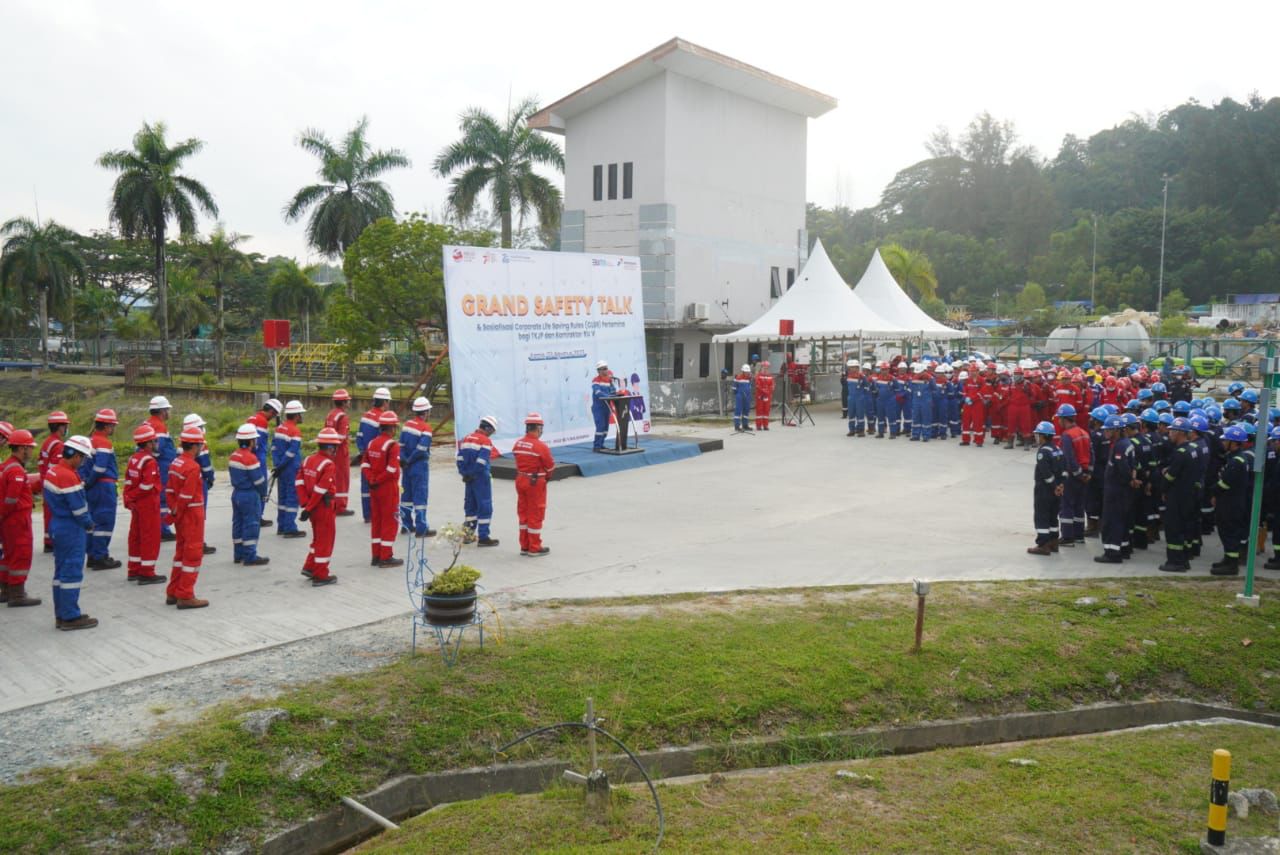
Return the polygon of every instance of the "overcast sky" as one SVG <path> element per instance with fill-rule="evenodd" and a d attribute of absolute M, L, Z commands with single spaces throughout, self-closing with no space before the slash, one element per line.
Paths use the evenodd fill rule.
<path fill-rule="evenodd" d="M 414 165 L 389 177 L 399 210 L 440 211 L 446 186 L 429 169 L 436 152 L 455 137 L 458 111 L 471 104 L 504 113 L 510 96 L 534 95 L 547 104 L 676 35 L 836 97 L 840 107 L 809 124 L 808 198 L 819 204 L 871 205 L 897 170 L 924 157 L 923 141 L 940 124 L 958 131 L 983 109 L 1015 123 L 1022 142 L 1051 157 L 1066 133 L 1086 136 L 1137 114 L 1157 114 L 1193 96 L 1207 105 L 1224 97 L 1280 96 L 1280 66 L 1276 51 L 1280 3 L 1268 2 L 895 3 L 717 4 L 652 0 L 643 4 L 569 3 L 282 2 L 175 3 L 144 0 L 4 0 L 0 8 L 0 219 L 38 212 L 80 230 L 105 227 L 111 175 L 93 164 L 101 151 L 127 147 L 141 122 L 163 120 L 174 139 L 198 137 L 207 145 L 186 167 L 214 193 L 228 229 L 252 235 L 251 250 L 307 257 L 302 224 L 285 225 L 279 211 L 297 188 L 314 180 L 315 160 L 295 146 L 300 129 L 316 126 L 336 138 L 367 113 L 374 145 L 404 149 Z"/>

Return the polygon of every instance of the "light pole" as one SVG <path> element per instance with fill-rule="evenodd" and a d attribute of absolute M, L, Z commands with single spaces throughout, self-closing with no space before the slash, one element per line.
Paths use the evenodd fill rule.
<path fill-rule="evenodd" d="M 1097 215 L 1095 211 L 1093 215 L 1093 247 L 1091 271 L 1091 288 L 1090 311 L 1091 313 L 1096 311 L 1096 268 L 1097 246 Z"/>
<path fill-rule="evenodd" d="M 1165 239 L 1167 219 L 1167 206 L 1168 188 L 1170 177 L 1166 174 L 1162 176 L 1163 188 L 1162 223 L 1158 285 L 1157 321 L 1159 321 L 1162 310 L 1163 278 L 1165 251 Z"/>

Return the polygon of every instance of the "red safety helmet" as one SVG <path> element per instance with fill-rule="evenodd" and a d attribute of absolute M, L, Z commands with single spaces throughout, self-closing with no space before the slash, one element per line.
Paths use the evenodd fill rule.
<path fill-rule="evenodd" d="M 399 421 L 397 414 L 391 410 L 386 410 L 380 414 L 378 421 L 381 426 L 398 425 Z"/>
<path fill-rule="evenodd" d="M 184 427 L 180 435 L 180 442 L 185 443 L 203 443 L 205 439 L 204 431 L 193 425 Z"/>
<path fill-rule="evenodd" d="M 11 432 L 8 437 L 8 444 L 12 447 L 34 447 L 35 443 L 34 438 L 30 431 L 23 429 L 18 429 Z"/>
<path fill-rule="evenodd" d="M 109 408 L 102 408 L 94 416 L 94 423 L 118 424 L 118 419 L 114 410 Z"/>
<path fill-rule="evenodd" d="M 46 420 L 47 423 L 51 425 L 58 424 L 70 424 L 70 420 L 66 413 L 62 411 L 55 411 L 50 413 Z"/>
<path fill-rule="evenodd" d="M 344 388 L 340 388 L 334 392 L 332 399 L 335 401 L 349 401 L 351 397 L 348 391 Z"/>
<path fill-rule="evenodd" d="M 527 425 L 544 425 L 544 420 L 540 413 L 535 412 L 531 412 L 524 418 L 524 423 Z"/>
<path fill-rule="evenodd" d="M 320 445 L 341 445 L 343 440 L 341 436 L 332 428 L 326 427 L 321 430 L 318 435 L 316 441 Z"/>
<path fill-rule="evenodd" d="M 14 426 L 10 423 L 6 421 L 0 421 L 0 438 L 6 439 L 14 432 Z"/>
<path fill-rule="evenodd" d="M 146 442 L 153 441 L 156 437 L 156 432 L 149 424 L 143 423 L 134 430 L 132 436 L 134 443 L 140 445 Z"/>

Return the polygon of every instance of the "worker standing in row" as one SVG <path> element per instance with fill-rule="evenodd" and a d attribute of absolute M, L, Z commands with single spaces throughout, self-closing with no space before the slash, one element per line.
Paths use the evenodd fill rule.
<path fill-rule="evenodd" d="M 769 361 L 763 361 L 755 382 L 756 420 L 756 430 L 769 431 L 771 407 L 776 383 L 774 376 L 770 373 L 770 365 Z"/>
<path fill-rule="evenodd" d="M 161 540 L 172 541 L 175 537 L 172 527 L 172 520 L 168 510 L 166 488 L 169 470 L 178 453 L 173 439 L 170 435 L 167 425 L 172 406 L 165 396 L 154 396 L 149 403 L 149 416 L 146 422 L 155 431 L 156 455 L 161 481 L 161 509 L 162 523 Z"/>
<path fill-rule="evenodd" d="M 141 585 L 149 585 L 166 581 L 167 575 L 157 575 L 156 568 L 160 548 L 162 524 L 161 513 L 161 480 L 156 455 L 156 435 L 151 425 L 144 422 L 135 429 L 132 437 L 136 450 L 127 462 L 123 501 L 131 516 L 128 537 L 128 560 L 126 581 L 134 581 Z"/>
<path fill-rule="evenodd" d="M 740 372 L 733 378 L 734 398 L 734 431 L 739 432 L 753 432 L 750 423 L 750 412 L 752 393 L 752 377 L 750 364 L 742 364 Z"/>
<path fill-rule="evenodd" d="M 1192 428 L 1190 421 L 1183 416 L 1173 420 L 1168 433 L 1171 449 L 1161 477 L 1165 506 L 1163 524 L 1166 549 L 1166 561 L 1159 567 L 1160 571 L 1181 573 L 1190 570 L 1191 548 L 1197 537 L 1200 527 L 1199 497 L 1200 491 L 1199 475 L 1201 466 L 1199 445 L 1191 439 Z"/>
<path fill-rule="evenodd" d="M 283 404 L 275 398 L 268 398 L 257 412 L 250 416 L 246 423 L 253 425 L 257 436 L 254 446 L 254 452 L 264 473 L 271 471 L 268 454 L 271 443 L 273 430 L 272 421 L 278 421 L 283 409 Z M 259 523 L 260 528 L 270 527 L 274 525 L 273 521 L 263 517 Z M 263 508 L 265 512 L 265 496 Z"/>
<path fill-rule="evenodd" d="M 1060 514 L 1059 503 L 1064 491 L 1067 473 L 1063 451 L 1054 445 L 1056 430 L 1051 422 L 1045 421 L 1036 425 L 1034 432 L 1038 448 L 1034 473 L 1033 506 L 1033 520 L 1036 532 L 1035 545 L 1027 549 L 1028 554 L 1049 555 L 1058 551 L 1060 533 L 1059 524 Z"/>
<path fill-rule="evenodd" d="M 426 397 L 417 397 L 412 404 L 413 416 L 405 422 L 400 432 L 399 449 L 402 478 L 402 490 L 400 502 L 400 529 L 402 533 L 412 532 L 419 538 L 434 536 L 435 531 L 429 528 L 427 520 L 427 510 L 429 479 L 429 460 L 432 441 L 432 427 L 426 419 L 432 405 Z"/>
<path fill-rule="evenodd" d="M 369 485 L 371 520 L 371 566 L 392 567 L 403 565 L 403 561 L 394 557 L 393 552 L 398 526 L 399 447 L 393 435 L 399 421 L 395 411 L 385 410 L 379 417 L 380 431 L 367 445 L 362 456 L 362 479 Z"/>
<path fill-rule="evenodd" d="M 310 577 L 312 587 L 322 587 L 337 583 L 338 577 L 331 573 L 331 561 L 336 534 L 335 524 L 336 458 L 343 439 L 333 428 L 327 427 L 321 430 L 317 438 L 317 451 L 307 457 L 301 466 L 296 484 L 301 509 L 300 518 L 311 523 L 312 539 L 301 574 Z"/>
<path fill-rule="evenodd" d="M 6 603 L 8 607 L 26 607 L 40 605 L 41 599 L 29 596 L 25 588 L 32 562 L 33 546 L 33 493 L 40 481 L 39 476 L 29 476 L 25 468 L 35 452 L 35 442 L 31 432 L 18 428 L 9 435 L 10 456 L 0 468 L 0 544 L 3 548 L 3 561 L 0 565 L 0 602 Z"/>
<path fill-rule="evenodd" d="M 213 465 L 210 451 L 207 445 L 203 445 L 200 451 L 196 456 L 196 460 L 201 468 L 202 492 L 204 505 L 207 519 L 208 500 L 209 494 L 216 480 L 216 475 Z M 197 413 L 192 413 L 183 418 L 183 428 L 194 426 L 203 432 L 207 424 Z M 202 549 L 205 555 L 215 554 L 217 548 L 205 542 Z"/>
<path fill-rule="evenodd" d="M 1063 427 L 1060 444 L 1066 471 L 1060 505 L 1060 546 L 1073 546 L 1078 543 L 1083 544 L 1086 517 L 1085 510 L 1085 492 L 1093 471 L 1091 441 L 1089 433 L 1077 425 L 1077 411 L 1073 405 L 1063 404 L 1057 408 L 1056 415 L 1058 421 Z"/>
<path fill-rule="evenodd" d="M 51 529 L 54 546 L 53 596 L 56 628 L 67 631 L 97 627 L 98 621 L 79 609 L 79 596 L 84 574 L 87 535 L 93 528 L 79 470 L 84 461 L 92 457 L 93 448 L 88 439 L 80 434 L 66 439 L 63 450 L 63 458 L 46 476 L 43 486 L 43 500 L 51 506 Z"/>
<path fill-rule="evenodd" d="M 106 570 L 120 567 L 122 562 L 109 556 L 109 548 L 114 528 L 117 506 L 116 484 L 118 479 L 117 463 L 111 437 L 118 422 L 114 409 L 103 408 L 94 415 L 94 429 L 90 438 L 92 453 L 82 464 L 80 475 L 93 524 L 93 529 L 88 541 L 88 567 L 92 570 Z"/>
<path fill-rule="evenodd" d="M 517 504 L 521 556 L 540 557 L 549 553 L 550 549 L 542 544 L 542 529 L 546 511 L 547 483 L 554 468 L 554 459 L 549 447 L 540 439 L 544 429 L 544 421 L 540 413 L 532 412 L 525 417 L 526 435 L 514 443 L 512 450 L 517 472 L 516 480 Z"/>
<path fill-rule="evenodd" d="M 346 389 L 340 388 L 333 393 L 333 405 L 326 418 L 324 426 L 334 431 L 341 440 L 334 457 L 335 481 L 335 493 L 332 506 L 335 516 L 343 517 L 353 515 L 354 511 L 348 509 L 351 461 L 350 456 L 350 427 L 347 409 L 350 403 L 350 394 Z"/>
<path fill-rule="evenodd" d="M 301 461 L 301 433 L 299 424 L 305 411 L 300 401 L 291 400 L 284 406 L 284 417 L 276 429 L 272 446 L 273 476 L 276 480 L 277 492 L 277 535 L 287 538 L 305 537 L 305 533 L 298 529 L 296 520 L 298 504 L 295 488 L 296 475 Z"/>
<path fill-rule="evenodd" d="M 257 553 L 259 541 L 262 515 L 268 495 L 268 484 L 265 467 L 261 463 L 255 450 L 258 439 L 257 425 L 247 422 L 236 431 L 237 449 L 232 452 L 228 462 L 229 478 L 232 490 L 232 522 L 233 562 L 246 566 L 266 566 L 270 559 Z"/>
<path fill-rule="evenodd" d="M 374 392 L 372 407 L 361 417 L 356 439 L 357 448 L 361 465 L 361 497 L 363 522 L 371 523 L 371 495 L 364 465 L 364 456 L 370 443 L 381 434 L 381 417 L 390 400 L 390 391 L 384 387 L 378 387 Z"/>
<path fill-rule="evenodd" d="M 173 563 L 166 591 L 166 605 L 175 605 L 182 610 L 205 608 L 209 601 L 195 597 L 195 587 L 203 560 L 205 514 L 202 491 L 202 473 L 196 458 L 204 444 L 204 435 L 200 428 L 186 427 L 180 434 L 181 452 L 170 467 L 166 488 L 169 510 L 173 517 L 176 537 Z"/>
<path fill-rule="evenodd" d="M 459 443 L 456 458 L 456 466 L 464 484 L 464 527 L 468 530 L 467 542 L 477 541 L 481 547 L 498 546 L 499 540 L 490 537 L 490 528 L 493 509 L 490 461 L 500 455 L 490 438 L 498 428 L 497 417 L 485 416 L 480 419 L 477 429 L 467 436 Z"/>
<path fill-rule="evenodd" d="M 61 461 L 64 438 L 69 428 L 70 420 L 66 413 L 60 410 L 50 413 L 46 420 L 49 432 L 40 447 L 39 456 L 38 471 L 42 480 L 52 468 L 56 467 Z M 43 551 L 48 554 L 54 550 L 50 531 L 51 510 L 47 504 L 42 503 L 43 527 L 44 532 Z"/>

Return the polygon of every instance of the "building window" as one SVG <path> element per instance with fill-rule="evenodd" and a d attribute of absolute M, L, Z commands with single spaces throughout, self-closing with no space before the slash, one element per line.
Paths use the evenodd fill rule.
<path fill-rule="evenodd" d="M 603 165 L 595 165 L 593 168 L 593 201 L 601 201 L 603 197 Z"/>
<path fill-rule="evenodd" d="M 608 164 L 608 199 L 613 200 L 617 200 L 618 176 L 617 164 Z"/>
<path fill-rule="evenodd" d="M 683 378 L 684 360 L 684 347 L 683 343 L 678 342 L 673 344 L 673 379 L 679 380 Z"/>
<path fill-rule="evenodd" d="M 623 199 L 631 199 L 633 195 L 633 163 L 629 162 L 624 162 L 623 167 L 623 191 L 622 195 Z"/>
<path fill-rule="evenodd" d="M 775 266 L 771 267 L 770 282 L 770 299 L 776 299 L 782 296 L 779 274 L 779 268 Z"/>
<path fill-rule="evenodd" d="M 787 275 L 786 284 L 787 290 L 790 290 L 794 284 L 796 276 L 795 269 L 791 268 L 787 268 Z"/>
<path fill-rule="evenodd" d="M 699 344 L 699 377 L 704 378 L 708 377 L 710 372 L 711 350 L 711 344 L 705 342 Z"/>
<path fill-rule="evenodd" d="M 723 368 L 728 371 L 731 375 L 735 373 L 734 354 L 734 346 L 731 342 L 724 345 L 724 361 Z"/>

